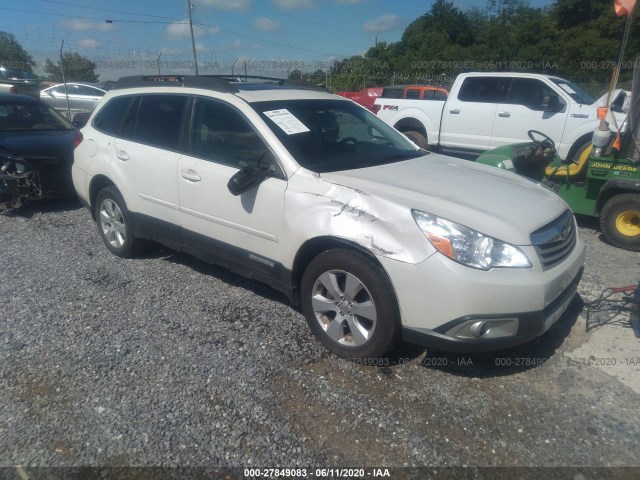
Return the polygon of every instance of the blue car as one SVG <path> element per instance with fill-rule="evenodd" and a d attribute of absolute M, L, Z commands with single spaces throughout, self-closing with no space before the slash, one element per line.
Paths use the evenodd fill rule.
<path fill-rule="evenodd" d="M 65 196 L 75 194 L 71 178 L 74 143 L 80 141 L 81 133 L 68 121 L 38 99 L 22 95 L 10 94 L 0 94 L 0 211 L 16 208 L 26 201 Z"/>

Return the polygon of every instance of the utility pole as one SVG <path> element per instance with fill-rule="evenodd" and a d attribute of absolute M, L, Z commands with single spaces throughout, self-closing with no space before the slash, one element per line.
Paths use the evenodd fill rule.
<path fill-rule="evenodd" d="M 195 74 L 199 76 L 198 70 L 198 66 L 196 52 L 194 37 L 193 29 L 192 14 L 193 4 L 192 6 L 191 0 L 187 0 L 189 17 L 189 21 L 191 38 L 192 51 L 195 70 Z"/>

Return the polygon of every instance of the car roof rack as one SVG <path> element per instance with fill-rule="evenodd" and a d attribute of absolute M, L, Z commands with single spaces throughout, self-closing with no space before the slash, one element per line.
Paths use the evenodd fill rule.
<path fill-rule="evenodd" d="M 135 76 L 121 77 L 114 85 L 113 90 L 138 87 L 156 87 L 177 86 L 199 88 L 203 88 L 228 93 L 238 93 L 245 85 L 254 89 L 262 87 L 268 88 L 273 87 L 324 90 L 323 87 L 299 80 L 293 80 L 271 77 L 247 75 L 150 75 L 146 76 Z"/>
<path fill-rule="evenodd" d="M 112 90 L 140 87 L 160 87 L 175 86 L 205 88 L 228 93 L 237 92 L 237 89 L 230 86 L 229 82 L 221 79 L 213 78 L 209 78 L 205 76 L 185 75 L 150 75 L 146 76 L 131 76 L 118 78 Z"/>

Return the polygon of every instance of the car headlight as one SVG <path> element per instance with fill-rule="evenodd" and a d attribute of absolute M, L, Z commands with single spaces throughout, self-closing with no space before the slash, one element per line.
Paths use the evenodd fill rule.
<path fill-rule="evenodd" d="M 417 210 L 412 210 L 412 214 L 418 226 L 437 250 L 451 259 L 457 262 L 470 267 L 485 270 L 500 267 L 529 268 L 531 264 L 525 254 L 517 247 L 485 235 L 462 225 L 440 217 Z"/>

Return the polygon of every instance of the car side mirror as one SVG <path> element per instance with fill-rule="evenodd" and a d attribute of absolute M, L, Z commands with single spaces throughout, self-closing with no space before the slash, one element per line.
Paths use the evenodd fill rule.
<path fill-rule="evenodd" d="M 553 95 L 554 96 L 545 96 L 543 100 L 543 110 L 546 112 L 551 112 L 556 113 L 562 111 L 564 105 L 557 96 Z"/>
<path fill-rule="evenodd" d="M 243 168 L 231 177 L 227 185 L 230 192 L 235 196 L 237 196 L 245 192 L 258 185 L 273 175 L 273 171 L 267 168 L 257 168 L 254 166 L 250 166 Z"/>

